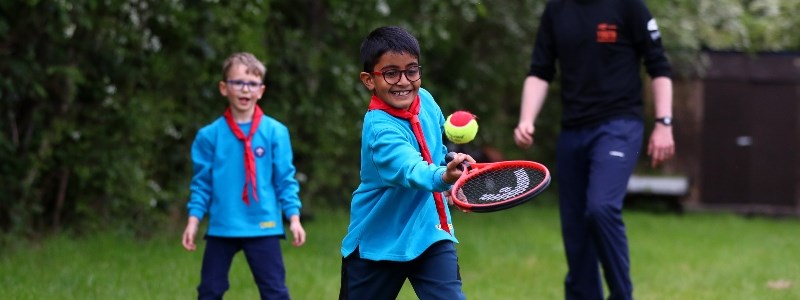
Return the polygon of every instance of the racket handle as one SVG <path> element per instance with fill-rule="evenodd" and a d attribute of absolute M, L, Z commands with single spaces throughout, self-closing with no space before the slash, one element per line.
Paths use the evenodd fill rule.
<path fill-rule="evenodd" d="M 447 163 L 451 162 L 454 158 L 456 154 L 455 152 L 448 152 L 445 157 Z"/>
<path fill-rule="evenodd" d="M 446 163 L 448 163 L 452 161 L 455 157 L 456 153 L 454 152 L 448 152 L 445 157 Z M 463 170 L 468 170 L 466 169 L 470 168 L 470 163 L 465 160 L 466 161 L 462 161 L 461 165 Z"/>

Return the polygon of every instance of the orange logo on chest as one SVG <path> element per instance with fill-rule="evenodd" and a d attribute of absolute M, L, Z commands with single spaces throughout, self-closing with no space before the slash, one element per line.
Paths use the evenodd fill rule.
<path fill-rule="evenodd" d="M 617 26 L 613 24 L 601 23 L 597 25 L 597 43 L 615 43 L 617 40 Z"/>

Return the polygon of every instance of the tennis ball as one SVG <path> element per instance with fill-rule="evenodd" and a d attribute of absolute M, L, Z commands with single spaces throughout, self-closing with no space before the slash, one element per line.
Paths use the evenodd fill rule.
<path fill-rule="evenodd" d="M 465 111 L 457 111 L 447 117 L 444 127 L 445 134 L 450 141 L 457 144 L 463 144 L 472 141 L 476 135 L 479 127 L 476 120 L 476 116 L 469 112 Z"/>

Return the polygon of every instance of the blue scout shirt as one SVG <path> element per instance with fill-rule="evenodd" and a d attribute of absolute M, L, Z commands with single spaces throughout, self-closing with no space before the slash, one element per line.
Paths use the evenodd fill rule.
<path fill-rule="evenodd" d="M 236 138 L 223 117 L 200 129 L 192 146 L 192 157 L 194 173 L 190 186 L 191 194 L 188 205 L 189 215 L 202 219 L 206 214 L 210 215 L 207 235 L 219 237 L 252 237 L 278 235 L 285 235 L 281 215 L 288 217 L 299 214 L 301 203 L 298 195 L 299 185 L 295 178 L 295 168 L 293 164 L 293 154 L 288 129 L 276 120 L 264 115 L 252 139 L 252 144 L 256 165 L 256 175 L 258 202 L 251 195 L 249 205 L 243 202 L 242 195 L 245 182 L 244 143 Z M 239 124 L 242 132 L 249 132 L 251 123 Z"/>
<path fill-rule="evenodd" d="M 440 164 L 429 164 L 422 159 L 418 143 L 408 121 L 392 116 L 381 110 L 368 111 L 365 116 L 362 132 L 361 161 L 361 183 L 353 194 L 351 205 L 350 224 L 342 244 L 341 253 L 345 258 L 358 248 L 361 258 L 373 260 L 410 261 L 417 257 L 433 243 L 443 240 L 458 241 L 455 237 L 440 229 L 438 216 L 432 193 L 448 190 L 450 185 L 443 181 L 442 176 L 446 169 L 442 164 L 447 151 L 442 139 L 444 116 L 430 93 L 420 88 L 421 109 L 418 117 L 433 161 Z M 448 224 L 453 224 L 447 209 Z"/>

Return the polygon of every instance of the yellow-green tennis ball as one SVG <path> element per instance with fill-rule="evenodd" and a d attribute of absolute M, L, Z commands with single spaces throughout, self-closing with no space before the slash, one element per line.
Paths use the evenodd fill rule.
<path fill-rule="evenodd" d="M 447 117 L 444 127 L 446 137 L 454 143 L 459 144 L 467 143 L 473 140 L 477 133 L 479 127 L 475 115 L 466 111 L 457 111 Z"/>

